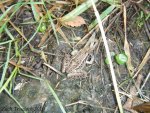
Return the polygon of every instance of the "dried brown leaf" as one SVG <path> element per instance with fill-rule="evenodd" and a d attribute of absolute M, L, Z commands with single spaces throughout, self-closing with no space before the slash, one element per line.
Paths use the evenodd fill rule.
<path fill-rule="evenodd" d="M 86 24 L 84 20 L 81 16 L 78 16 L 76 17 L 72 20 L 65 22 L 66 25 L 73 27 L 78 27 L 84 24 Z"/>
<path fill-rule="evenodd" d="M 136 91 L 137 93 L 137 88 L 138 90 L 142 82 L 143 78 L 144 77 L 140 74 L 139 74 L 135 83 L 136 86 L 132 86 L 130 89 L 130 95 L 131 95 L 133 99 L 129 98 L 127 100 L 123 106 L 124 108 L 125 109 L 131 112 L 132 113 L 138 113 L 136 111 L 132 109 L 133 101 L 134 103 L 138 100 L 136 99 L 137 97 L 136 98 L 137 94 Z"/>
<path fill-rule="evenodd" d="M 144 103 L 133 107 L 132 109 L 136 110 L 138 112 L 146 113 L 150 113 L 150 102 L 146 102 L 148 103 Z"/>
<path fill-rule="evenodd" d="M 11 4 L 11 3 L 15 1 L 11 0 L 3 0 L 5 1 L 0 1 L 0 5 L 3 4 L 6 6 Z"/>
<path fill-rule="evenodd" d="M 24 70 L 28 72 L 30 72 L 32 69 L 28 67 L 26 67 L 22 65 L 16 63 L 15 61 L 11 60 L 10 59 L 9 63 Z"/>
<path fill-rule="evenodd" d="M 130 75 L 132 75 L 134 71 L 134 68 L 131 62 L 131 57 L 129 44 L 127 40 L 127 31 L 126 27 L 127 29 L 126 24 L 127 19 L 126 14 L 126 9 L 125 5 L 123 5 L 123 9 L 124 13 L 123 11 L 124 21 L 124 29 L 125 35 L 124 48 L 125 53 L 128 57 L 128 59 L 127 64 L 126 62 L 127 68 L 128 70 Z"/>
<path fill-rule="evenodd" d="M 126 64 L 127 64 L 127 68 L 130 74 L 131 76 L 134 70 L 134 68 L 131 62 L 131 57 L 129 45 L 127 39 L 125 37 L 124 48 L 125 53 L 128 57 L 128 60 Z"/>

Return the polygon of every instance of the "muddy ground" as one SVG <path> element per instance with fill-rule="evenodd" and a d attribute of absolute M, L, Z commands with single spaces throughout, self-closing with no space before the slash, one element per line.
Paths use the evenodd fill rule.
<path fill-rule="evenodd" d="M 67 113 L 113 113 L 117 108 L 117 104 L 112 81 L 111 76 L 108 65 L 104 63 L 106 56 L 105 49 L 103 43 L 101 39 L 100 31 L 94 31 L 96 34 L 96 39 L 99 40 L 97 48 L 92 51 L 92 55 L 94 56 L 94 60 L 92 64 L 86 64 L 84 70 L 88 73 L 88 77 L 84 78 L 67 78 L 67 76 L 62 76 L 52 70 L 48 67 L 44 65 L 44 61 L 38 53 L 31 51 L 30 47 L 25 47 L 21 52 L 21 57 L 22 65 L 28 67 L 32 69 L 32 74 L 22 69 L 21 68 L 21 72 L 27 74 L 42 78 L 48 80 L 61 102 L 65 109 Z M 62 112 L 53 96 L 43 82 L 17 74 L 16 78 L 13 81 L 13 88 L 15 88 L 19 83 L 23 84 L 21 88 L 12 91 L 14 96 L 20 103 L 23 107 L 27 109 L 29 113 L 60 113 Z M 52 32 L 49 33 L 49 36 L 45 43 L 39 49 L 38 45 L 41 39 L 42 33 L 37 33 L 35 37 L 31 42 L 31 45 L 36 49 L 44 51 L 47 58 L 47 63 L 62 73 L 63 58 L 64 59 L 66 53 L 70 54 L 75 48 L 79 50 L 85 45 L 81 43 L 78 47 L 74 48 L 74 45 L 78 42 L 73 40 L 77 37 L 84 37 L 88 33 L 85 25 L 82 26 L 76 28 L 68 27 L 61 27 L 64 33 L 72 44 L 71 48 L 63 39 L 60 34 L 58 35 L 60 44 L 58 45 L 55 38 L 52 34 Z M 139 28 L 136 23 L 136 19 L 138 16 L 138 11 L 134 8 L 136 7 L 132 5 L 128 7 L 127 14 L 127 37 L 130 47 L 132 63 L 135 69 L 136 69 L 144 57 L 150 45 L 149 42 L 149 37 L 147 36 L 146 29 L 143 24 L 143 27 Z M 123 51 L 124 38 L 123 27 L 122 13 L 118 15 L 113 23 L 107 31 L 106 34 L 110 49 L 111 52 L 115 52 L 117 54 Z M 21 27 L 25 36 L 29 39 L 34 33 L 36 28 L 36 24 L 21 24 L 30 18 L 33 21 L 33 16 L 30 10 L 27 10 L 25 7 L 13 17 L 12 21 L 16 26 Z M 129 87 L 133 85 L 133 84 L 126 66 L 117 64 L 113 58 L 113 63 L 120 92 L 121 91 L 125 91 L 129 94 Z M 5 91 L 0 95 L 0 106 L 1 110 L 0 113 L 21 113 L 23 112 L 7 94 Z M 88 24 L 94 18 L 94 14 L 93 14 L 91 9 L 81 15 L 86 21 Z M 143 77 L 145 79 L 149 72 L 150 66 L 150 60 L 145 65 L 140 73 Z M 149 78 L 142 91 L 144 95 L 150 98 L 150 88 L 149 84 L 150 80 Z M 25 42 L 20 38 L 15 30 L 10 27 L 11 32 L 16 39 L 20 40 L 19 45 L 20 49 Z M 1 62 L 4 62 L 6 60 L 7 46 L 9 45 L 4 45 L 5 51 L 1 51 L 0 56 Z M 105 29 L 109 26 L 114 15 L 111 15 L 104 23 Z M 4 32 L 0 39 L 4 41 L 9 39 L 7 35 Z M 121 95 L 122 105 L 126 102 L 127 97 L 125 95 Z M 8 72 L 8 77 L 11 72 L 14 67 L 15 66 L 9 65 Z M 14 54 L 14 45 L 12 45 L 12 50 L 11 56 L 15 55 Z M 148 19 L 144 24 L 149 24 L 150 22 Z M 13 59 L 14 60 L 18 59 L 15 56 Z M 1 65 L 0 70 L 3 70 Z M 87 39 L 91 36 L 90 34 Z M 118 110 L 115 112 L 119 112 Z"/>

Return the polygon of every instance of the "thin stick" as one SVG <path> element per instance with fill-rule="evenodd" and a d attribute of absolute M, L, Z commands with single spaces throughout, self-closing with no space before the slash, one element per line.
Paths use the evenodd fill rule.
<path fill-rule="evenodd" d="M 141 87 L 141 91 L 150 77 L 150 72 L 149 72 L 145 80 L 144 81 L 142 86 Z"/>
<path fill-rule="evenodd" d="M 43 63 L 43 64 L 51 69 L 60 75 L 64 76 L 62 75 L 65 75 L 53 67 L 46 63 Z"/>
<path fill-rule="evenodd" d="M 146 63 L 150 58 L 149 55 L 150 57 L 150 47 L 147 52 L 139 66 L 138 65 L 137 71 L 134 76 L 133 78 L 135 78 L 142 69 Z"/>
<path fill-rule="evenodd" d="M 112 77 L 113 84 L 115 92 L 118 105 L 120 112 L 121 113 L 123 113 L 123 110 L 120 98 L 119 94 L 119 90 L 118 90 L 116 78 L 115 73 L 114 71 L 112 62 L 110 53 L 108 45 L 105 34 L 101 19 L 98 17 L 100 17 L 95 5 L 93 1 L 94 0 L 91 0 L 95 14 L 96 17 L 98 21 L 99 26 L 102 36 L 104 44 L 108 59 L 111 73 Z"/>

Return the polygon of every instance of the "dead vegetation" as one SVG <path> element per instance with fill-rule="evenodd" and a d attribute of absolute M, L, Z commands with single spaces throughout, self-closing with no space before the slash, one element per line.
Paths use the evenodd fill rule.
<path fill-rule="evenodd" d="M 63 0 L 59 1 L 29 0 L 19 0 L 15 1 L 11 0 L 0 0 L 0 75 L 1 79 L 0 84 L 0 111 L 3 113 L 19 113 L 23 112 L 27 113 L 31 113 L 35 111 L 44 113 L 48 112 L 61 113 L 118 113 L 129 112 L 134 113 L 139 112 L 150 113 L 150 88 L 149 84 L 150 80 L 150 59 L 150 43 L 149 45 L 150 38 L 149 19 L 150 15 L 149 10 L 149 0 L 101 0 L 103 1 L 93 0 L 94 5 L 90 0 Z"/>

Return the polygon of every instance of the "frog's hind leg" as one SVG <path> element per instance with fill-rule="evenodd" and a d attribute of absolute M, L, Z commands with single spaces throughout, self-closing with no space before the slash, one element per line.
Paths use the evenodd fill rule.
<path fill-rule="evenodd" d="M 77 79 L 86 78 L 87 76 L 87 72 L 83 70 L 78 70 L 74 71 L 68 74 L 67 77 L 71 79 Z"/>

